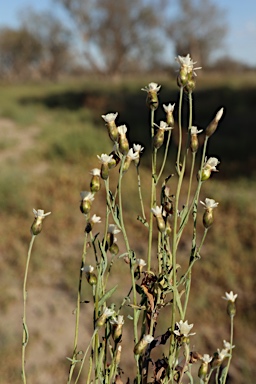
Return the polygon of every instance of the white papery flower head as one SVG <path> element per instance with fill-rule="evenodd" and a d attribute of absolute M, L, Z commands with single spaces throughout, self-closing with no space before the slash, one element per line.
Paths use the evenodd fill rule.
<path fill-rule="evenodd" d="M 150 335 L 144 335 L 143 337 L 143 341 L 144 341 L 149 344 L 154 340 L 154 337 Z"/>
<path fill-rule="evenodd" d="M 161 87 L 161 85 L 159 85 L 156 83 L 154 82 L 149 83 L 145 88 L 140 89 L 143 91 L 150 92 L 157 92 L 155 93 L 159 92 L 159 91 Z"/>
<path fill-rule="evenodd" d="M 212 361 L 212 357 L 208 354 L 204 354 L 201 359 L 202 361 L 206 363 L 210 363 Z"/>
<path fill-rule="evenodd" d="M 196 126 L 191 126 L 190 131 L 191 131 L 191 135 L 196 135 L 204 131 L 202 130 L 198 130 Z"/>
<path fill-rule="evenodd" d="M 151 212 L 155 215 L 153 216 L 158 216 L 162 215 L 162 206 L 158 207 L 160 206 L 156 206 L 155 208 L 151 208 Z"/>
<path fill-rule="evenodd" d="M 227 293 L 225 293 L 225 297 L 221 297 L 225 300 L 230 301 L 234 303 L 238 295 L 239 294 L 234 294 L 232 290 L 230 293 L 225 292 Z"/>
<path fill-rule="evenodd" d="M 102 171 L 98 168 L 93 168 L 90 172 L 91 175 L 96 176 L 100 176 L 101 172 Z"/>
<path fill-rule="evenodd" d="M 126 125 L 122 125 L 117 127 L 118 131 L 118 132 L 121 136 L 126 134 L 127 130 L 127 129 Z"/>
<path fill-rule="evenodd" d="M 128 156 L 131 160 L 135 160 L 139 158 L 139 154 L 138 152 L 134 152 L 133 149 L 134 148 L 130 148 L 127 154 L 127 158 Z"/>
<path fill-rule="evenodd" d="M 223 350 L 217 349 L 218 354 L 218 358 L 222 361 L 227 357 L 230 356 L 230 355 L 227 350 L 228 349 L 221 349 Z"/>
<path fill-rule="evenodd" d="M 114 113 L 109 113 L 105 115 L 102 115 L 102 117 L 106 123 L 109 123 L 115 121 L 116 118 L 118 114 L 118 112 Z"/>
<path fill-rule="evenodd" d="M 124 320 L 123 315 L 118 315 L 117 317 L 113 317 L 110 321 L 111 324 L 116 325 L 122 325 L 124 324 Z"/>
<path fill-rule="evenodd" d="M 112 317 L 114 315 L 115 311 L 110 308 L 105 307 L 107 308 L 104 309 L 103 316 L 107 317 L 105 318 Z"/>
<path fill-rule="evenodd" d="M 86 273 L 92 273 L 94 271 L 94 267 L 90 265 L 87 265 L 82 268 L 80 269 Z"/>
<path fill-rule="evenodd" d="M 111 224 L 108 226 L 108 230 L 107 232 L 112 234 L 114 235 L 119 233 L 120 231 L 115 224 Z"/>
<path fill-rule="evenodd" d="M 95 223 L 94 224 L 102 222 L 101 221 L 101 217 L 97 216 L 96 215 L 95 213 L 91 218 L 91 222 Z"/>
<path fill-rule="evenodd" d="M 236 345 L 231 345 L 229 341 L 228 343 L 226 340 L 223 340 L 224 349 L 226 349 L 228 351 L 236 347 L 234 346 Z"/>
<path fill-rule="evenodd" d="M 135 152 L 141 153 L 144 149 L 144 147 L 143 147 L 139 144 L 133 144 L 133 148 Z"/>
<path fill-rule="evenodd" d="M 220 163 L 218 159 L 214 157 L 211 157 L 207 160 L 206 158 L 205 161 L 204 167 L 206 167 L 210 169 L 211 169 L 211 171 L 219 172 L 218 171 L 216 168 L 216 166 Z"/>
<path fill-rule="evenodd" d="M 101 154 L 101 156 L 97 155 L 98 158 L 102 164 L 106 164 L 111 163 L 113 156 L 114 155 Z"/>
<path fill-rule="evenodd" d="M 160 121 L 160 126 L 158 126 L 159 129 L 164 131 L 168 131 L 173 129 L 173 127 L 168 126 L 168 124 L 164 121 Z"/>
<path fill-rule="evenodd" d="M 163 108 L 166 113 L 172 113 L 174 111 L 175 103 L 173 104 L 169 103 L 168 105 L 164 105 L 163 103 Z"/>
<path fill-rule="evenodd" d="M 142 267 L 146 266 L 146 264 L 145 260 L 140 258 L 141 259 L 136 259 L 136 261 L 138 265 L 138 266 Z"/>
<path fill-rule="evenodd" d="M 94 194 L 91 192 L 85 191 L 81 191 L 83 192 L 80 192 L 81 199 L 83 200 L 87 200 L 91 202 L 94 200 Z"/>
<path fill-rule="evenodd" d="M 173 331 L 176 335 L 181 336 L 189 337 L 190 336 L 195 335 L 195 333 L 189 333 L 192 328 L 193 328 L 193 324 L 190 324 L 189 326 L 187 319 L 184 323 L 181 319 L 179 322 L 176 322 L 176 326 L 178 327 L 178 330 L 175 330 Z"/>
<path fill-rule="evenodd" d="M 33 208 L 33 211 L 35 218 L 39 218 L 43 219 L 49 215 L 51 214 L 51 212 L 45 213 L 44 214 L 44 210 L 40 209 L 37 210 Z"/>
<path fill-rule="evenodd" d="M 180 64 L 181 69 L 186 70 L 184 71 L 188 74 L 192 72 L 195 76 L 197 76 L 196 75 L 195 71 L 202 68 L 203 67 L 200 67 L 194 68 L 194 64 L 198 63 L 196 62 L 195 62 L 190 58 L 190 54 L 185 55 L 187 56 L 181 56 L 177 55 L 179 56 L 174 59 Z"/>
<path fill-rule="evenodd" d="M 216 203 L 214 199 L 207 198 L 206 197 L 205 202 L 201 201 L 200 202 L 204 207 L 206 209 L 212 209 L 217 207 L 219 203 L 217 201 Z"/>
<path fill-rule="evenodd" d="M 224 110 L 223 106 L 216 114 L 215 119 L 216 122 L 218 123 L 222 116 L 224 111 Z"/>

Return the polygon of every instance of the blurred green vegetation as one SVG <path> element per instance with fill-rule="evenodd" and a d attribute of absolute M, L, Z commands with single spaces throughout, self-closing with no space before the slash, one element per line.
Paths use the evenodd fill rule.
<path fill-rule="evenodd" d="M 3 321 L 7 322 L 13 307 L 21 300 L 21 290 L 27 249 L 30 238 L 29 229 L 33 220 L 32 207 L 52 211 L 52 215 L 45 221 L 44 231 L 37 240 L 32 260 L 29 287 L 48 285 L 61 290 L 75 302 L 78 274 L 83 243 L 84 219 L 79 210 L 79 194 L 81 190 L 88 190 L 90 179 L 89 170 L 99 166 L 96 154 L 110 153 L 112 149 L 101 115 L 118 111 L 118 123 L 128 125 L 130 142 L 140 143 L 146 148 L 142 160 L 142 189 L 147 201 L 150 182 L 148 162 L 150 152 L 148 123 L 149 113 L 145 105 L 146 94 L 139 90 L 151 81 L 161 83 L 160 103 L 178 103 L 178 92 L 175 79 L 157 77 L 141 79 L 131 78 L 117 82 L 93 79 L 68 80 L 62 83 L 3 84 L 0 93 L 0 127 L 10 120 L 15 126 L 12 137 L 0 137 L 0 156 L 2 168 L 0 179 L 1 237 L 0 241 L 2 265 L 0 272 L 0 298 L 4 314 Z M 195 106 L 193 124 L 204 129 L 220 107 L 225 106 L 225 116 L 211 140 L 207 156 L 217 156 L 221 161 L 219 170 L 203 187 L 201 201 L 208 197 L 213 198 L 220 203 L 215 213 L 215 221 L 201 253 L 201 260 L 195 264 L 188 323 L 194 323 L 197 336 L 195 348 L 202 353 L 211 353 L 222 346 L 222 340 L 228 338 L 228 320 L 225 304 L 221 299 L 225 291 L 238 293 L 237 314 L 235 321 L 235 342 L 234 361 L 230 375 L 230 383 L 253 382 L 256 371 L 252 361 L 254 357 L 254 321 L 256 314 L 255 282 L 256 264 L 256 210 L 254 200 L 256 184 L 255 175 L 256 153 L 254 148 L 256 136 L 254 116 L 256 81 L 246 76 L 229 78 L 213 75 L 208 77 L 200 74 L 194 97 Z M 140 214 L 135 180 L 137 176 L 134 168 L 130 169 L 125 178 L 125 191 L 124 202 L 127 231 L 138 257 L 145 257 L 146 233 L 135 217 Z M 2 338 L 0 368 L 6 383 L 19 383 L 16 352 L 21 350 L 21 320 L 19 329 L 13 329 L 14 337 L 9 337 L 2 326 L 1 334 Z M 187 266 L 190 236 L 189 231 L 180 245 L 181 256 L 180 265 Z M 102 190 L 94 201 L 94 213 L 104 217 L 104 194 Z M 121 271 L 125 271 L 126 265 L 118 260 L 114 281 L 118 284 Z M 168 162 L 166 174 L 175 173 L 173 163 Z M 32 126 L 39 127 L 38 133 L 30 138 L 30 130 Z M 159 122 L 164 115 L 160 107 L 156 115 Z M 20 147 L 21 140 L 31 143 L 26 147 Z M 175 142 L 171 149 L 170 158 L 175 151 Z"/>

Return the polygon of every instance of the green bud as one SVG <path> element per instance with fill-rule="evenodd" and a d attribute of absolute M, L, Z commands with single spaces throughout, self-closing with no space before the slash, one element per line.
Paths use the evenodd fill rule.
<path fill-rule="evenodd" d="M 101 168 L 101 176 L 103 180 L 107 180 L 109 176 L 109 168 L 108 163 L 102 163 Z"/>
<path fill-rule="evenodd" d="M 94 175 L 91 180 L 90 184 L 90 188 L 91 192 L 95 193 L 99 191 L 101 187 L 100 181 L 100 177 L 98 175 Z"/>
<path fill-rule="evenodd" d="M 207 208 L 204 213 L 203 218 L 203 224 L 206 229 L 208 229 L 213 223 L 213 212 L 212 208 Z"/>
<path fill-rule="evenodd" d="M 158 129 L 153 139 L 153 144 L 154 148 L 158 149 L 163 145 L 164 139 L 164 130 L 160 129 Z"/>

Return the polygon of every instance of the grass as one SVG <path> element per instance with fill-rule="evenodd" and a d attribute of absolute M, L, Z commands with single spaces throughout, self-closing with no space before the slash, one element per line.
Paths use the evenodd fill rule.
<path fill-rule="evenodd" d="M 130 79 L 117 85 L 107 82 L 92 82 L 85 79 L 76 83 L 15 85 L 5 86 L 5 92 L 0 95 L 0 117 L 10 119 L 26 138 L 30 126 L 39 126 L 39 133 L 34 137 L 32 145 L 20 154 L 15 160 L 2 163 L 0 182 L 0 197 L 1 219 L 0 223 L 2 264 L 0 275 L 1 302 L 5 309 L 1 326 L 5 327 L 14 312 L 20 320 L 21 314 L 19 303 L 26 253 L 30 237 L 29 229 L 33 219 L 32 207 L 52 211 L 52 216 L 45 221 L 44 230 L 37 240 L 32 260 L 29 289 L 50 287 L 57 292 L 61 290 L 64 297 L 68 298 L 69 307 L 63 307 L 63 316 L 70 316 L 70 328 L 74 320 L 71 314 L 75 304 L 75 294 L 83 241 L 84 219 L 79 210 L 79 192 L 88 188 L 90 178 L 89 171 L 99 165 L 96 155 L 111 151 L 101 116 L 107 112 L 119 111 L 119 124 L 128 122 L 131 141 L 147 144 L 148 131 L 147 122 L 148 111 L 145 106 L 145 95 L 139 91 L 149 80 Z M 252 100 L 255 90 L 248 80 L 221 79 L 218 84 L 210 79 L 203 79 L 202 88 L 195 91 L 196 105 L 202 106 L 200 110 L 195 110 L 195 120 L 200 128 L 206 126 L 219 106 L 227 105 L 226 116 L 212 139 L 209 155 L 215 155 L 221 158 L 220 173 L 214 175 L 212 180 L 204 184 L 202 199 L 209 197 L 221 202 L 215 214 L 215 222 L 209 233 L 209 237 L 202 251 L 201 260 L 197 262 L 192 287 L 192 307 L 189 312 L 189 323 L 194 323 L 203 333 L 201 340 L 197 339 L 195 348 L 209 354 L 221 346 L 222 340 L 228 334 L 225 304 L 221 299 L 225 291 L 233 290 L 238 293 L 234 361 L 231 373 L 231 384 L 238 384 L 243 381 L 252 382 L 256 372 L 247 356 L 254 357 L 254 346 L 251 342 L 254 337 L 254 321 L 256 314 L 254 276 L 256 272 L 255 252 L 256 248 L 256 210 L 254 202 L 254 193 L 256 186 L 254 166 L 256 159 L 254 148 L 255 133 L 251 128 L 254 124 L 254 106 Z M 127 231 L 131 234 L 132 244 L 139 257 L 143 257 L 144 228 L 135 219 L 138 213 L 137 194 L 133 181 L 137 176 L 133 166 L 126 175 L 125 184 Z M 2 354 L 6 367 L 3 371 L 6 384 L 19 382 L 19 355 L 21 347 L 21 320 L 11 324 L 14 337 L 10 338 L 7 333 L 2 346 Z M 164 78 L 161 103 L 175 102 L 174 81 Z M 150 184 L 147 168 L 147 147 L 142 160 L 143 167 L 142 178 Z M 103 193 L 94 207 L 96 214 L 102 214 L 104 203 Z M 32 382 L 42 383 L 35 363 L 31 373 Z M 12 146 L 1 146 L 0 155 L 18 145 L 14 137 L 9 139 Z M 187 250 L 185 241 L 180 245 L 183 250 L 181 264 L 187 262 Z M 120 260 L 115 277 L 117 283 L 125 266 Z M 31 340 L 34 332 L 38 333 L 38 344 L 47 329 L 32 329 Z M 56 369 L 59 379 L 66 370 L 65 364 Z M 53 382 L 60 382 L 47 365 L 43 368 L 50 371 Z M 57 357 L 63 362 L 66 355 L 61 351 Z M 61 342 L 55 339 L 51 346 Z M 174 169 L 167 169 L 167 173 L 173 173 Z M 121 284 L 125 290 L 125 280 Z M 214 324 L 214 328 L 209 328 L 209 324 Z"/>

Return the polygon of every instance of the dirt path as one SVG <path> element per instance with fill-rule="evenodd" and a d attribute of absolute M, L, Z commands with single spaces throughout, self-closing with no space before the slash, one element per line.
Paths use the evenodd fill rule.
<path fill-rule="evenodd" d="M 0 161 L 3 162 L 17 160 L 19 160 L 24 153 L 35 145 L 36 141 L 36 138 L 40 132 L 40 128 L 35 126 L 29 127 L 23 130 L 19 129 L 13 121 L 8 119 L 0 118 Z"/>

